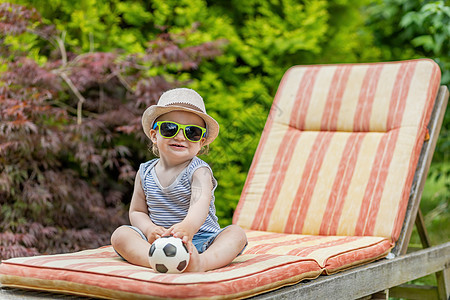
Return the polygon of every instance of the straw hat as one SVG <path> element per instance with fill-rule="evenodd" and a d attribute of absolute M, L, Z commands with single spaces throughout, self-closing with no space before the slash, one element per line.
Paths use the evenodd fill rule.
<path fill-rule="evenodd" d="M 186 88 L 177 88 L 165 92 L 161 96 L 157 104 L 147 108 L 143 114 L 142 119 L 142 123 L 144 132 L 150 139 L 150 131 L 152 128 L 156 119 L 162 115 L 174 111 L 182 111 L 194 113 L 202 118 L 205 122 L 207 131 L 206 134 L 206 140 L 204 145 L 210 144 L 218 136 L 219 128 L 218 122 L 207 114 L 202 97 L 194 90 Z"/>

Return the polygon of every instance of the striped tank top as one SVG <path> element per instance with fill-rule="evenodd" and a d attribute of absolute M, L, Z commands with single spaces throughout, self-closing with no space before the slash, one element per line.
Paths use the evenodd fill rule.
<path fill-rule="evenodd" d="M 151 220 L 155 225 L 167 228 L 184 220 L 189 210 L 191 197 L 191 186 L 193 173 L 200 167 L 206 167 L 211 171 L 213 183 L 213 188 L 211 194 L 211 200 L 207 217 L 203 225 L 200 227 L 199 232 L 206 232 L 215 233 L 220 230 L 214 204 L 214 191 L 217 186 L 217 182 L 213 175 L 212 171 L 208 164 L 195 156 L 190 163 L 177 177 L 172 184 L 167 187 L 162 187 L 157 177 L 155 170 L 155 166 L 159 159 L 154 159 L 140 165 L 139 172 L 141 180 L 141 184 L 145 194 L 148 211 Z"/>

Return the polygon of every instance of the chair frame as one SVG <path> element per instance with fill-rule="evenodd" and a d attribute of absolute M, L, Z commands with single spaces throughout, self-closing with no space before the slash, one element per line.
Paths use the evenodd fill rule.
<path fill-rule="evenodd" d="M 428 128 L 430 137 L 423 145 L 414 177 L 405 217 L 400 235 L 395 247 L 390 251 L 396 257 L 392 259 L 385 259 L 350 269 L 333 275 L 321 276 L 314 280 L 302 282 L 254 297 L 252 299 L 273 299 L 277 298 L 294 299 L 373 299 L 371 295 L 377 294 L 377 299 L 380 299 L 380 291 L 383 298 L 387 299 L 390 291 L 392 296 L 413 299 L 435 298 L 443 300 L 450 299 L 450 242 L 435 246 L 431 246 L 419 206 L 423 190 L 444 117 L 449 97 L 449 92 L 447 86 L 441 86 L 437 95 Z M 426 276 L 432 274 L 436 274 L 438 287 L 405 285 L 406 282 Z M 407 254 L 408 246 L 415 223 L 424 249 Z"/>

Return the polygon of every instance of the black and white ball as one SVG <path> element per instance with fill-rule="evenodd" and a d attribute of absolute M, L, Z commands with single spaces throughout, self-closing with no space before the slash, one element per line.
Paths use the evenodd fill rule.
<path fill-rule="evenodd" d="M 184 271 L 188 265 L 190 256 L 188 251 L 181 239 L 170 236 L 171 237 L 162 237 L 155 240 L 151 246 L 149 252 L 149 262 L 153 270 L 162 273 L 180 273 Z"/>

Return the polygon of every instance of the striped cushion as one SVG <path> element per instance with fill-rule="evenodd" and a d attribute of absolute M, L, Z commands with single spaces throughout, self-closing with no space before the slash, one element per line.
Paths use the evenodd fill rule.
<path fill-rule="evenodd" d="M 364 262 L 370 261 L 385 255 L 389 250 L 391 245 L 387 239 L 371 237 L 342 237 L 308 236 L 252 231 L 248 231 L 249 244 L 245 252 L 237 258 L 227 267 L 205 273 L 161 274 L 147 268 L 132 265 L 120 259 L 111 247 L 106 247 L 69 254 L 53 255 L 11 259 L 3 262 L 0 266 L 0 281 L 2 285 L 42 290 L 64 292 L 82 295 L 117 299 L 162 297 L 169 298 L 206 298 L 217 296 L 224 298 L 234 298 L 254 295 L 283 286 L 296 283 L 304 279 L 312 279 L 324 272 L 328 274 Z"/>
<path fill-rule="evenodd" d="M 415 169 L 440 80 L 440 69 L 432 60 L 421 59 L 402 62 L 366 64 L 307 66 L 296 66 L 287 71 L 281 82 L 251 167 L 234 217 L 233 222 L 247 229 L 288 233 L 319 235 L 374 236 L 386 237 L 393 241 L 397 240 L 401 229 Z"/>
<path fill-rule="evenodd" d="M 389 251 L 393 246 L 388 239 L 380 237 L 342 236 L 322 236 L 290 234 L 247 230 L 247 234 L 249 245 L 243 254 L 267 254 L 287 256 L 298 256 L 307 259 L 314 259 L 324 271 L 329 274 L 357 265 L 378 259 L 387 255 Z"/>
<path fill-rule="evenodd" d="M 98 249 L 83 251 L 77 253 L 12 259 L 3 262 L 0 266 L 0 282 L 6 286 L 71 293 L 80 295 L 118 299 L 185 298 L 191 299 L 218 296 L 225 298 L 234 298 L 252 295 L 306 279 L 313 279 L 320 275 L 322 270 L 314 260 L 295 256 L 285 256 L 270 254 L 251 254 L 239 256 L 231 265 L 221 269 L 204 273 L 160 274 L 148 268 L 132 265 L 120 259 L 111 247 L 107 247 Z"/>

